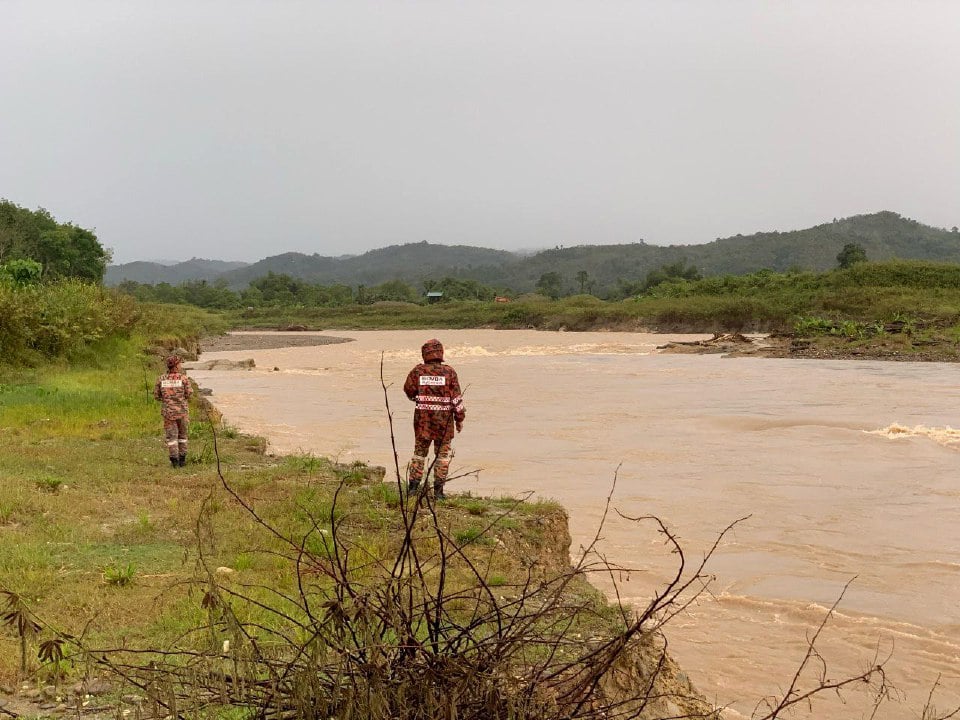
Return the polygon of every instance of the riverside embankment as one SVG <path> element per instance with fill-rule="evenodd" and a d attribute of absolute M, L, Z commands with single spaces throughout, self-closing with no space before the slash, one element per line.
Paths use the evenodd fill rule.
<path fill-rule="evenodd" d="M 828 631 L 824 649 L 833 676 L 861 669 L 879 644 L 883 654 L 891 650 L 890 679 L 903 691 L 905 704 L 882 711 L 880 717 L 898 717 L 922 704 L 937 674 L 943 675 L 943 704 L 956 697 L 960 626 L 957 621 L 960 530 L 953 470 L 960 435 L 950 429 L 958 391 L 951 364 L 738 359 L 657 354 L 655 348 L 669 338 L 631 333 L 549 333 L 525 331 L 335 332 L 356 341 L 332 346 L 206 354 L 211 357 L 254 357 L 258 368 L 250 372 L 195 372 L 231 424 L 267 436 L 278 451 L 305 451 L 333 457 L 393 463 L 379 370 L 382 358 L 403 463 L 406 459 L 411 408 L 397 388 L 424 338 L 438 334 L 467 389 L 468 421 L 457 443 L 456 467 L 465 474 L 453 488 L 484 494 L 531 492 L 556 499 L 569 509 L 575 550 L 594 530 L 615 472 L 619 475 L 614 502 L 627 515 L 657 514 L 678 532 L 690 556 L 697 557 L 727 523 L 749 514 L 712 560 L 714 597 L 676 620 L 667 633 L 681 665 L 710 697 L 748 715 L 758 699 L 781 688 L 802 656 L 806 633 L 817 624 L 846 581 L 857 575 Z M 611 559 L 637 569 L 620 577 L 624 596 L 641 602 L 666 576 L 674 561 L 651 528 L 616 518 L 604 529 L 605 547 Z"/>
<path fill-rule="evenodd" d="M 576 669 L 606 668 L 592 653 L 623 631 L 619 613 L 570 566 L 567 515 L 557 504 L 462 498 L 435 507 L 403 501 L 395 484 L 381 482 L 384 470 L 301 455 L 263 456 L 263 441 L 205 421 L 205 406 L 195 407 L 187 466 L 173 469 L 167 462 L 150 377 L 160 366 L 133 341 L 111 345 L 120 352 L 84 367 L 41 367 L 28 374 L 5 374 L 0 385 L 0 424 L 7 436 L 0 454 L 0 591 L 5 621 L 0 629 L 0 712 L 15 717 L 90 717 L 234 714 L 255 708 L 297 716 L 392 717 L 416 703 L 418 717 L 464 717 L 450 701 L 454 695 L 468 708 L 476 696 L 514 707 L 530 697 L 516 680 L 536 666 L 544 677 L 529 688 L 549 705 L 561 690 L 570 690 Z M 640 693 L 646 719 L 710 714 L 673 661 L 659 657 L 660 636 L 638 631 L 604 656 L 616 665 L 593 685 L 588 674 L 582 686 L 591 702 L 621 702 Z M 358 691 L 346 695 L 280 681 L 263 694 L 261 680 L 284 664 L 287 678 L 352 678 Z M 328 650 L 315 656 L 296 644 L 305 636 Z M 555 716 L 529 708 L 526 717 L 551 717 Z M 413 649 L 425 632 L 433 641 Z"/>

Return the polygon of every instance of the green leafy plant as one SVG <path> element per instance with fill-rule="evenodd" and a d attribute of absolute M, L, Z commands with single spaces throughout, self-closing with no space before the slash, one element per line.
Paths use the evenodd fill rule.
<path fill-rule="evenodd" d="M 484 529 L 476 527 L 469 527 L 462 531 L 455 533 L 454 538 L 458 545 L 463 546 L 471 544 L 482 545 L 492 545 L 494 541 L 486 532 Z"/>
<path fill-rule="evenodd" d="M 458 504 L 471 515 L 476 516 L 483 516 L 487 511 L 488 507 L 487 503 L 480 499 L 471 499 L 459 502 Z"/>
<path fill-rule="evenodd" d="M 135 565 L 130 562 L 125 565 L 111 565 L 104 568 L 103 573 L 104 579 L 107 584 L 119 587 L 125 587 L 133 584 L 137 570 Z"/>
<path fill-rule="evenodd" d="M 58 493 L 63 484 L 63 480 L 54 476 L 48 475 L 44 475 L 36 480 L 36 486 L 41 490 L 52 493 Z"/>
<path fill-rule="evenodd" d="M 346 485 L 352 486 L 361 485 L 367 477 L 366 466 L 362 463 L 355 463 L 345 468 L 337 468 L 337 476 L 342 479 Z"/>

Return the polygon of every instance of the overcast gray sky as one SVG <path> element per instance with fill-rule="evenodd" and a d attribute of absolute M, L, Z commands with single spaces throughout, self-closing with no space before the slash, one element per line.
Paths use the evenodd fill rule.
<path fill-rule="evenodd" d="M 0 196 L 96 230 L 117 261 L 202 257 L 253 260 L 287 251 L 337 255 L 419 240 L 510 249 L 621 242 L 698 243 L 738 233 L 802 228 L 841 216 L 888 209 L 936 226 L 960 225 L 960 1 L 862 0 L 600 2 L 536 1 L 192 1 L 186 2 L 0 0 Z"/>

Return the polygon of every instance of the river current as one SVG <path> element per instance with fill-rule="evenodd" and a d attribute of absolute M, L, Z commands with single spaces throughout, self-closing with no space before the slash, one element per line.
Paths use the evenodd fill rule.
<path fill-rule="evenodd" d="M 593 537 L 614 478 L 613 506 L 627 516 L 656 515 L 676 533 L 690 563 L 699 562 L 723 528 L 744 517 L 724 538 L 706 569 L 715 577 L 706 594 L 665 628 L 672 654 L 709 700 L 732 707 L 730 717 L 749 716 L 762 697 L 782 692 L 804 655 L 806 640 L 850 583 L 819 644 L 831 679 L 860 672 L 880 654 L 899 699 L 876 715 L 881 718 L 918 718 L 932 684 L 941 677 L 935 700 L 940 709 L 960 703 L 960 435 L 960 369 L 956 364 L 742 358 L 657 353 L 657 344 L 703 336 L 474 330 L 327 332 L 355 342 L 320 346 L 204 354 L 204 359 L 253 357 L 257 368 L 249 371 L 190 371 L 233 427 L 267 437 L 274 453 L 303 452 L 394 467 L 380 378 L 382 365 L 403 465 L 412 450 L 412 406 L 400 388 L 425 339 L 439 336 L 466 392 L 467 421 L 455 444 L 452 492 L 541 496 L 559 501 L 569 510 L 574 552 Z M 617 577 L 622 598 L 640 605 L 669 577 L 676 561 L 651 522 L 631 522 L 613 513 L 603 530 L 602 548 L 610 561 L 635 570 Z M 861 717 L 863 698 L 853 691 L 847 705 L 815 705 L 811 717 Z M 597 584 L 612 594 L 611 580 L 597 578 Z"/>

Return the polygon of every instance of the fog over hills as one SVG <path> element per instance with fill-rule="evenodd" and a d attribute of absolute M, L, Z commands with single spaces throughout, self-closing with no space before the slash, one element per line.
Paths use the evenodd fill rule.
<path fill-rule="evenodd" d="M 171 266 L 142 262 L 108 267 L 105 281 L 112 286 L 125 280 L 155 284 L 161 282 L 176 284 L 192 280 L 220 281 L 238 289 L 269 273 L 285 274 L 316 284 L 376 285 L 396 278 L 412 284 L 445 277 L 470 278 L 490 285 L 520 291 L 532 290 L 543 273 L 558 272 L 569 289 L 575 286 L 577 273 L 588 273 L 591 290 L 600 293 L 621 281 L 633 281 L 662 266 L 682 261 L 697 268 L 704 275 L 741 274 L 767 268 L 781 272 L 792 269 L 825 270 L 836 266 L 838 252 L 848 243 L 861 244 L 871 261 L 895 258 L 960 262 L 960 234 L 956 227 L 949 230 L 932 227 L 888 211 L 833 220 L 804 230 L 738 235 L 703 244 L 660 246 L 637 243 L 618 245 L 585 245 L 545 250 L 529 255 L 479 247 L 418 243 L 390 246 L 354 256 L 331 257 L 296 253 L 273 255 L 253 264 L 195 259 Z"/>

